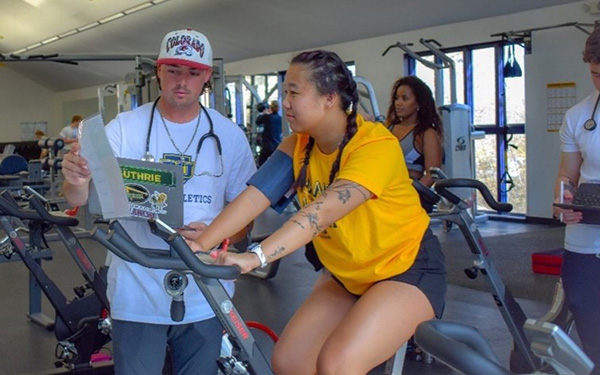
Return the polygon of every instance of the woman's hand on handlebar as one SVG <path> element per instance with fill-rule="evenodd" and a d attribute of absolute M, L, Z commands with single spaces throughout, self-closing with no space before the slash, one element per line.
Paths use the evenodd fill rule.
<path fill-rule="evenodd" d="M 257 256 L 257 255 L 251 252 L 238 253 L 230 252 L 220 252 L 214 264 L 223 265 L 235 265 L 239 267 L 242 274 L 247 273 L 260 266 L 260 261 Z"/>
<path fill-rule="evenodd" d="M 199 245 L 192 241 L 197 240 L 201 234 L 208 226 L 208 225 L 202 222 L 191 222 L 183 228 L 176 229 L 177 232 L 185 238 L 192 250 L 196 250 L 192 246 L 198 247 Z M 197 249 L 200 250 L 205 250 L 203 249 Z"/>

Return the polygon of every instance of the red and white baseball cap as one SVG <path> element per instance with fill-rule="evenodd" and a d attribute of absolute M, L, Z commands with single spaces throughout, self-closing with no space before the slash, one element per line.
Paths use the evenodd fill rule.
<path fill-rule="evenodd" d="M 200 69 L 208 69 L 212 68 L 212 48 L 207 38 L 202 33 L 189 29 L 185 29 L 171 32 L 165 35 L 161 44 L 159 56 L 156 62 L 158 64 L 162 64 L 183 65 Z"/>

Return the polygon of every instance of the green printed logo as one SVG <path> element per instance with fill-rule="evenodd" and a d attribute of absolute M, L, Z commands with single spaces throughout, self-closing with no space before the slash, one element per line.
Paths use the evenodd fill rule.
<path fill-rule="evenodd" d="M 175 186 L 175 175 L 168 171 L 158 169 L 121 165 L 122 178 L 127 182 L 146 184 L 151 184 L 169 187 Z"/>

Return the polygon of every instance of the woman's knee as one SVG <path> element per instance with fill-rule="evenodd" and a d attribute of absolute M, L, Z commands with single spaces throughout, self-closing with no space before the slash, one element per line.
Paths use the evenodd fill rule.
<path fill-rule="evenodd" d="M 345 374 L 345 375 L 366 373 L 369 369 L 362 369 L 361 366 L 364 366 L 364 360 L 353 354 L 343 345 L 333 345 L 329 342 L 321 350 L 317 359 L 317 374 L 322 375 L 334 375 Z"/>
<path fill-rule="evenodd" d="M 304 374 L 311 375 L 315 373 L 314 369 L 305 368 L 307 364 L 305 359 L 297 355 L 288 345 L 280 344 L 278 341 L 273 350 L 271 362 L 274 373 L 281 375 L 292 374 L 297 375 Z"/>

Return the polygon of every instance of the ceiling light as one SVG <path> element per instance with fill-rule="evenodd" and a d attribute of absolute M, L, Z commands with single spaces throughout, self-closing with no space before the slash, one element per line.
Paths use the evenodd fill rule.
<path fill-rule="evenodd" d="M 43 45 L 41 44 L 43 43 L 39 42 L 37 43 L 36 43 L 25 48 L 27 50 L 29 50 L 37 48 Z"/>
<path fill-rule="evenodd" d="M 105 18 L 98 21 L 100 24 L 104 24 L 122 17 L 126 15 L 124 14 L 126 13 L 120 12 Z"/>
<path fill-rule="evenodd" d="M 96 21 L 97 22 L 94 22 L 85 26 L 78 28 L 77 27 L 77 31 L 81 32 L 92 28 L 97 26 L 101 24 L 100 23 Z"/>
<path fill-rule="evenodd" d="M 151 2 L 145 2 L 147 3 L 143 3 L 135 7 L 125 10 L 124 13 L 128 15 L 152 6 L 155 5 Z"/>
<path fill-rule="evenodd" d="M 23 0 L 23 1 L 32 6 L 38 8 L 46 2 L 45 0 Z"/>
<path fill-rule="evenodd" d="M 74 29 L 75 30 L 71 30 L 62 34 L 59 34 L 58 37 L 62 39 L 75 34 L 78 33 L 78 30 Z"/>
<path fill-rule="evenodd" d="M 12 53 L 19 54 L 39 47 L 76 34 L 121 18 L 125 16 L 168 1 L 170 0 L 150 0 L 139 5 L 117 13 L 76 29 L 70 30 L 29 46 Z M 21 0 L 37 7 L 44 4 L 48 0 Z M 0 34 L 0 41 L 3 38 Z"/>
<path fill-rule="evenodd" d="M 53 42 L 59 39 L 59 36 L 56 36 L 52 37 L 41 42 L 41 44 L 48 44 Z"/>

